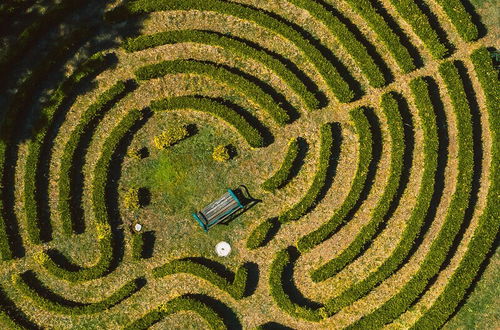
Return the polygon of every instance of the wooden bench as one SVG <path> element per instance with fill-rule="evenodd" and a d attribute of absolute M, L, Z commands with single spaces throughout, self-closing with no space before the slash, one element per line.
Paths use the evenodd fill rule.
<path fill-rule="evenodd" d="M 207 206 L 199 212 L 192 213 L 195 219 L 204 230 L 206 232 L 212 227 L 217 224 L 227 219 L 236 212 L 244 207 L 236 195 L 231 189 L 227 189 L 227 193 Z"/>

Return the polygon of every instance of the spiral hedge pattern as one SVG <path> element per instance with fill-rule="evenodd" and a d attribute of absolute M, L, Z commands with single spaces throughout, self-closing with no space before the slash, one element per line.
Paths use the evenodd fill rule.
<path fill-rule="evenodd" d="M 224 329 L 253 328 L 411 328 L 440 328 L 458 308 L 477 277 L 499 230 L 500 94 L 498 75 L 489 48 L 495 41 L 462 0 L 199 0 L 63 1 L 9 0 L 0 5 L 0 18 L 12 26 L 2 34 L 0 144 L 0 251 L 2 266 L 0 281 L 0 321 L 6 328 L 147 328 L 159 322 L 166 326 Z M 234 221 L 203 234 L 189 213 L 222 192 L 215 187 L 233 187 L 243 183 L 260 201 Z M 191 133 L 166 151 L 156 151 L 147 143 L 166 126 L 182 123 Z M 234 159 L 220 165 L 204 156 L 216 143 L 230 143 L 236 150 Z M 123 200 L 127 189 L 132 192 L 149 182 L 150 201 L 131 210 Z M 234 252 L 227 258 L 217 257 L 212 248 L 218 240 L 230 241 Z M 148 171 L 162 165 L 170 176 L 155 176 L 148 182 Z M 140 221 L 148 231 L 135 234 L 128 226 Z"/>

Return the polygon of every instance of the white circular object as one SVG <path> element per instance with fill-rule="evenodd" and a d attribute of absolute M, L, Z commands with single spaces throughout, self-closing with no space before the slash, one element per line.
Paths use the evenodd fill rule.
<path fill-rule="evenodd" d="M 137 223 L 138 224 L 135 224 L 134 228 L 137 232 L 141 231 L 142 227 L 142 225 Z"/>
<path fill-rule="evenodd" d="M 218 256 L 224 257 L 229 255 L 231 251 L 231 247 L 229 244 L 229 243 L 222 241 L 223 242 L 219 242 L 216 246 L 215 249 Z"/>

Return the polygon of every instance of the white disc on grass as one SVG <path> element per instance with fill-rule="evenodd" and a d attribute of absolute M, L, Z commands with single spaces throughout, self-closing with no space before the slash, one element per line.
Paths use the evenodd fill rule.
<path fill-rule="evenodd" d="M 135 224 L 134 228 L 137 232 L 141 231 L 142 227 L 142 225 L 138 223 L 136 224 Z"/>
<path fill-rule="evenodd" d="M 229 244 L 229 243 L 222 241 L 223 242 L 219 242 L 216 246 L 215 249 L 218 256 L 224 257 L 229 255 L 231 251 L 231 247 Z"/>

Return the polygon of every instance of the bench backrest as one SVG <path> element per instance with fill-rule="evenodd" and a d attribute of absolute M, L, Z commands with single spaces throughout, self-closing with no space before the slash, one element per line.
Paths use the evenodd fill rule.
<path fill-rule="evenodd" d="M 207 206 L 199 212 L 193 213 L 193 216 L 204 230 L 208 231 L 209 228 L 226 219 L 236 212 L 238 210 L 244 207 L 232 190 L 228 189 L 227 193 Z"/>

